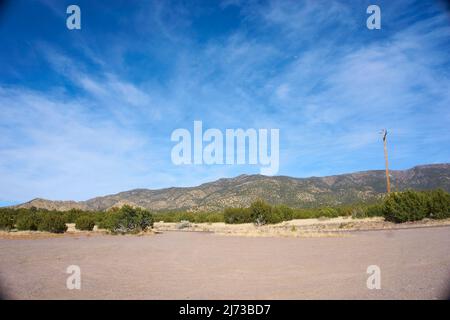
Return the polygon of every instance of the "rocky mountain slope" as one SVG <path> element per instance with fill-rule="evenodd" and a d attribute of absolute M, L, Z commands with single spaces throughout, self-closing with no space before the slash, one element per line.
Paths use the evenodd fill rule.
<path fill-rule="evenodd" d="M 126 204 L 142 207 L 153 210 L 187 210 L 191 211 L 212 210 L 219 210 L 227 207 L 248 206 L 254 199 L 261 198 L 273 204 L 284 204 L 294 207 L 311 207 L 325 205 L 334 205 L 374 200 L 385 192 L 385 170 L 375 170 L 323 177 L 297 178 L 282 176 L 271 177 L 259 175 L 241 175 L 235 178 L 223 179 L 193 187 L 183 188 L 174 187 L 156 190 L 138 189 L 122 192 L 117 194 L 98 197 L 85 201 L 53 201 L 42 199 L 36 199 L 17 206 L 65 210 L 73 208 L 89 210 L 104 210 Z M 422 190 L 440 188 L 450 192 L 450 164 L 421 165 L 407 170 L 390 170 L 392 190 L 397 191 L 408 189 Z"/>

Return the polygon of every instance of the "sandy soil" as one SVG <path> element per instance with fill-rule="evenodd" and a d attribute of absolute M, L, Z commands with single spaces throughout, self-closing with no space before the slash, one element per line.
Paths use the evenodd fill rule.
<path fill-rule="evenodd" d="M 450 219 L 436 220 L 426 219 L 419 221 L 398 224 L 386 221 L 381 217 L 358 219 L 354 219 L 350 217 L 335 217 L 337 218 L 300 219 L 283 222 L 278 224 L 261 226 L 258 227 L 251 223 L 243 224 L 207 223 L 191 223 L 189 227 L 179 228 L 183 224 L 177 223 L 170 223 L 158 222 L 154 224 L 155 230 L 166 231 L 172 231 L 176 230 L 189 231 L 197 231 L 212 232 L 225 235 L 252 236 L 265 236 L 271 237 L 275 236 L 290 237 L 327 237 L 346 236 L 349 232 L 367 230 L 386 230 L 440 226 L 450 226 Z"/>
<path fill-rule="evenodd" d="M 351 232 L 345 237 L 294 238 L 284 237 L 229 237 L 211 233 L 185 232 L 168 232 L 146 236 L 72 235 L 35 239 L 0 239 L 0 289 L 3 297 L 29 299 L 192 299 L 304 299 L 340 298 L 349 299 L 440 299 L 449 297 L 450 282 L 450 227 L 440 227 L 397 230 Z M 65 269 L 70 265 L 78 265 L 81 269 L 82 285 L 81 290 L 67 290 Z M 378 265 L 381 269 L 381 290 L 370 290 L 366 288 L 367 272 L 368 265 Z"/>

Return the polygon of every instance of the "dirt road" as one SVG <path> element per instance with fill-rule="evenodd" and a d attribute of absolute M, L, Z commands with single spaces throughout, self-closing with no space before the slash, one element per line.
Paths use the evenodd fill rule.
<path fill-rule="evenodd" d="M 319 238 L 299 238 L 231 237 L 207 233 L 173 232 L 149 236 L 67 236 L 56 238 L 25 240 L 0 239 L 0 289 L 3 297 L 29 299 L 273 299 L 387 299 L 441 299 L 450 297 L 450 227 L 362 232 L 355 232 L 343 237 Z M 78 265 L 81 269 L 81 290 L 67 290 L 66 285 L 66 268 L 70 265 Z M 368 265 L 378 265 L 381 270 L 381 290 L 367 290 L 366 281 L 369 276 L 366 272 Z"/>

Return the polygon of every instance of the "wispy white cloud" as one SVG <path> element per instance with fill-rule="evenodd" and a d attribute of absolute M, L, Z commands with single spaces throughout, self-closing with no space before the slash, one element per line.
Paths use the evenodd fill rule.
<path fill-rule="evenodd" d="M 109 30 L 91 23 L 89 32 L 73 35 L 75 46 L 67 47 L 49 39 L 29 39 L 35 53 L 43 59 L 44 69 L 58 80 L 40 86 L 24 81 L 19 84 L 0 82 L 0 192 L 5 200 L 24 200 L 37 196 L 59 199 L 79 199 L 137 187 L 157 187 L 196 184 L 225 176 L 257 172 L 259 168 L 248 166 L 201 166 L 175 167 L 170 160 L 170 131 L 180 127 L 191 128 L 193 120 L 202 120 L 205 127 L 228 128 L 280 128 L 280 174 L 299 176 L 330 174 L 383 167 L 383 156 L 378 131 L 385 126 L 390 132 L 390 155 L 396 168 L 422 163 L 448 160 L 450 139 L 447 133 L 450 122 L 448 107 L 450 100 L 449 24 L 444 14 L 431 7 L 419 15 L 409 8 L 418 4 L 408 1 L 382 3 L 383 29 L 375 34 L 365 29 L 365 2 L 327 1 L 269 1 L 262 4 L 257 2 L 225 1 L 217 8 L 188 7 L 182 3 L 152 1 L 139 4 L 120 19 L 114 11 L 105 9 L 105 17 L 117 16 Z M 195 23 L 213 10 L 232 10 L 239 12 L 233 17 L 240 21 L 217 36 L 205 36 L 206 31 Z M 25 79 L 24 70 L 17 71 Z"/>

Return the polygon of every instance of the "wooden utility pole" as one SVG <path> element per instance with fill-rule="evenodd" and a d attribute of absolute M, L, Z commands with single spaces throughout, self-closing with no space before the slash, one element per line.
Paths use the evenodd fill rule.
<path fill-rule="evenodd" d="M 385 164 L 386 175 L 387 187 L 387 192 L 389 195 L 390 191 L 390 181 L 388 164 L 388 160 L 387 145 L 387 140 L 386 138 L 387 134 L 387 130 L 385 129 L 383 129 L 381 133 L 382 133 L 383 137 L 384 148 Z"/>

